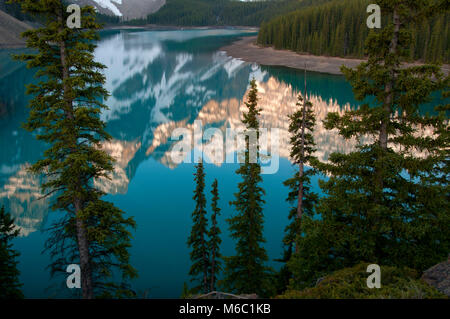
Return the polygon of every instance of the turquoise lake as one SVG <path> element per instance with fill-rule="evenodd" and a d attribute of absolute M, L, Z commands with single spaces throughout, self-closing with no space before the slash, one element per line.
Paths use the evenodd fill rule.
<path fill-rule="evenodd" d="M 289 161 L 288 128 L 288 115 L 295 111 L 296 95 L 303 86 L 304 76 L 303 71 L 248 63 L 230 57 L 219 49 L 241 36 L 252 35 L 243 30 L 121 31 L 104 31 L 96 52 L 96 59 L 107 66 L 105 73 L 107 79 L 106 88 L 112 96 L 105 103 L 110 107 L 102 115 L 113 138 L 104 148 L 118 160 L 111 181 L 97 181 L 96 185 L 108 194 L 107 199 L 135 218 L 137 229 L 133 234 L 131 264 L 139 271 L 139 278 L 131 283 L 138 296 L 153 298 L 179 298 L 184 282 L 188 282 L 189 252 L 186 242 L 191 227 L 194 163 L 176 164 L 169 153 L 173 144 L 171 134 L 175 128 L 193 129 L 195 121 L 201 121 L 203 128 L 216 128 L 223 130 L 240 127 L 240 116 L 250 80 L 255 77 L 258 84 L 261 112 L 261 127 L 280 130 L 279 168 L 276 173 L 263 176 L 263 187 L 266 191 L 265 220 L 264 228 L 267 250 L 273 267 L 280 267 L 274 260 L 282 254 L 281 242 L 288 215 L 287 191 L 282 182 L 293 175 L 294 169 Z M 27 105 L 29 98 L 25 93 L 24 85 L 36 81 L 33 77 L 34 71 L 26 68 L 24 64 L 5 58 L 0 65 L 0 202 L 15 218 L 21 234 L 14 242 L 14 247 L 22 254 L 19 258 L 20 277 L 26 298 L 55 298 L 67 296 L 67 292 L 60 288 L 63 278 L 51 278 L 46 268 L 50 261 L 49 256 L 42 253 L 47 234 L 45 230 L 58 213 L 49 211 L 49 200 L 40 200 L 40 178 L 26 173 L 26 167 L 40 158 L 46 146 L 20 127 L 28 115 Z M 334 132 L 325 130 L 321 123 L 329 111 L 342 112 L 346 109 L 358 107 L 350 86 L 343 77 L 308 72 L 308 93 L 314 106 L 318 122 L 314 138 L 318 146 L 317 156 L 325 162 L 332 151 L 347 152 L 355 146 L 355 141 L 345 141 Z M 225 220 L 234 212 L 229 203 L 237 189 L 239 177 L 234 173 L 239 164 L 212 163 L 206 165 L 206 190 L 209 201 L 210 187 L 215 177 L 219 182 L 221 215 L 219 219 L 223 234 L 222 255 L 233 255 L 234 242 L 229 238 Z M 1 56 L 20 51 L 2 51 Z M 315 190 L 319 191 L 315 180 Z"/>

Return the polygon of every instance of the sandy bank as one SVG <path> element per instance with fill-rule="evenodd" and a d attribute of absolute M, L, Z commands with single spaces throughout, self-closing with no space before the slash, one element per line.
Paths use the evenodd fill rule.
<path fill-rule="evenodd" d="M 342 65 L 353 68 L 365 60 L 334 57 L 315 56 L 303 54 L 299 54 L 295 52 L 286 50 L 276 50 L 270 47 L 261 47 L 256 44 L 256 36 L 242 38 L 228 46 L 220 48 L 230 56 L 241 59 L 247 62 L 253 62 L 264 65 L 278 66 L 282 66 L 299 69 L 305 69 L 305 63 L 307 71 L 311 71 L 338 75 L 342 74 L 340 70 Z M 450 70 L 450 65 L 443 65 L 443 70 L 445 74 L 449 74 Z"/>

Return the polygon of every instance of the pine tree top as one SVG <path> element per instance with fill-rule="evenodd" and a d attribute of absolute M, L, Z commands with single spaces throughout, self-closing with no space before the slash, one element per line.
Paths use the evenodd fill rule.
<path fill-rule="evenodd" d="M 248 112 L 244 113 L 243 116 L 244 118 L 242 122 L 245 124 L 247 129 L 255 129 L 255 130 L 259 129 L 259 124 L 258 117 L 260 114 L 261 109 L 258 106 L 258 101 L 257 92 L 258 94 L 257 84 L 255 78 L 253 78 L 250 83 L 250 90 L 248 96 L 247 102 L 244 102 L 248 109 Z"/>
<path fill-rule="evenodd" d="M 15 224 L 14 223 L 14 218 L 12 218 L 11 214 L 6 212 L 4 207 L 3 205 L 0 209 L 0 243 L 3 245 L 9 245 L 9 242 L 20 234 L 20 230 L 16 228 Z"/>

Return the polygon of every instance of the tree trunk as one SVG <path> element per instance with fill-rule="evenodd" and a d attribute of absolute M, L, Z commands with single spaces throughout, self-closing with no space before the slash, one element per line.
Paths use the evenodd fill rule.
<path fill-rule="evenodd" d="M 384 116 L 382 120 L 379 138 L 379 142 L 380 146 L 383 150 L 387 150 L 388 138 L 388 127 L 393 99 L 393 91 L 392 93 L 395 78 L 394 65 L 389 65 L 390 71 L 390 81 L 386 83 L 385 90 L 386 95 L 385 100 L 383 106 Z M 399 37 L 400 22 L 398 14 L 396 8 L 393 13 L 394 33 L 391 42 L 389 51 L 391 55 L 397 53 L 397 49 Z"/>
<path fill-rule="evenodd" d="M 206 249 L 207 249 L 204 237 L 202 240 L 203 252 L 203 261 L 204 265 L 203 274 L 203 289 L 204 293 L 208 293 L 208 259 L 206 253 Z"/>
<path fill-rule="evenodd" d="M 299 164 L 299 188 L 298 193 L 297 214 L 297 218 L 300 224 L 301 220 L 303 207 L 303 201 L 304 187 L 302 177 L 303 179 L 304 171 L 304 165 L 303 161 L 304 155 L 304 136 L 305 126 L 304 128 L 305 122 L 305 108 L 306 106 L 305 99 L 304 104 L 303 110 L 302 131 L 302 140 L 301 145 L 302 159 Z M 295 248 L 296 253 L 298 253 L 298 246 L 296 243 Z"/>
<path fill-rule="evenodd" d="M 385 92 L 386 96 L 383 105 L 383 117 L 381 121 L 381 124 L 379 136 L 379 145 L 383 152 L 387 150 L 388 146 L 388 126 L 390 121 L 390 117 L 392 110 L 393 97 L 393 93 L 395 77 L 395 71 L 396 65 L 386 65 L 389 69 L 390 79 L 385 86 Z M 390 55 L 396 54 L 399 38 L 400 22 L 400 18 L 398 14 L 397 9 L 394 9 L 393 16 L 394 32 L 392 37 L 389 51 Z M 378 171 L 376 173 L 376 184 L 379 192 L 382 192 L 384 188 L 383 173 L 383 168 L 378 168 Z M 377 195 L 376 201 L 380 202 L 381 200 Z M 383 153 L 380 159 L 383 165 Z"/>
<path fill-rule="evenodd" d="M 211 273 L 210 290 L 211 292 L 215 290 L 215 250 L 214 248 L 212 253 L 211 268 Z"/>
<path fill-rule="evenodd" d="M 76 230 L 77 242 L 80 260 L 82 295 L 84 299 L 93 299 L 94 295 L 93 294 L 92 271 L 90 265 L 89 244 L 85 227 L 82 220 L 76 216 Z M 63 92 L 66 105 L 65 113 L 68 118 L 74 120 L 73 109 L 73 102 L 68 92 L 70 92 L 70 88 L 66 81 L 69 77 L 69 67 L 67 62 L 66 45 L 65 41 L 63 40 L 58 43 L 60 51 L 60 57 L 62 69 Z M 64 6 L 61 4 L 61 9 L 58 13 L 59 30 L 60 34 L 63 30 L 64 26 L 63 14 Z M 82 208 L 82 200 L 79 198 L 74 198 L 73 201 L 75 216 Z M 77 140 L 75 136 L 71 146 L 75 152 Z M 77 186 L 81 188 L 81 182 L 79 178 L 77 181 L 78 185 Z"/>
<path fill-rule="evenodd" d="M 85 227 L 82 219 L 76 217 L 76 228 L 78 247 L 80 257 L 81 279 L 82 291 L 83 299 L 94 299 L 93 289 L 92 276 L 92 271 L 90 263 L 89 244 Z M 76 200 L 75 209 L 77 213 L 81 209 L 79 200 Z"/>
<path fill-rule="evenodd" d="M 211 257 L 211 275 L 210 288 L 210 292 L 215 291 L 215 265 L 216 253 L 216 249 L 215 244 L 212 248 Z M 214 231 L 213 235 L 215 235 L 216 227 L 216 225 L 215 212 L 212 219 L 212 230 Z"/>
<path fill-rule="evenodd" d="M 297 214 L 297 218 L 300 224 L 301 221 L 303 207 L 303 201 L 304 187 L 302 179 L 304 174 L 304 162 L 305 152 L 304 148 L 305 144 L 305 136 L 306 114 L 307 99 L 306 86 L 306 64 L 305 66 L 305 88 L 303 104 L 302 117 L 302 128 L 301 133 L 302 131 L 301 146 L 301 159 L 299 165 L 299 189 L 298 193 Z M 296 243 L 295 248 L 296 253 L 298 253 L 298 246 Z"/>
<path fill-rule="evenodd" d="M 298 196 L 297 211 L 297 218 L 300 223 L 302 217 L 303 195 L 304 192 L 303 181 L 301 180 L 304 174 L 304 165 L 302 161 L 299 165 L 299 179 L 300 177 L 299 186 Z M 298 245 L 296 243 L 295 248 L 296 253 L 300 252 L 299 251 Z"/>

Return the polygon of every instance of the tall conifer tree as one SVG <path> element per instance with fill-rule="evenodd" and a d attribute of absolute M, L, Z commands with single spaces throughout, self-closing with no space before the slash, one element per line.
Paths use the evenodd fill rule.
<path fill-rule="evenodd" d="M 296 202 L 296 206 L 291 211 L 289 218 L 292 222 L 286 229 L 286 235 L 283 241 L 287 248 L 288 257 L 292 252 L 292 248 L 295 247 L 295 251 L 298 252 L 298 247 L 295 243 L 301 231 L 300 225 L 304 211 L 310 212 L 316 199 L 315 195 L 309 193 L 309 187 L 311 171 L 305 171 L 305 165 L 310 164 L 316 159 L 313 154 L 315 151 L 315 146 L 313 134 L 315 123 L 315 118 L 312 103 L 307 100 L 306 87 L 306 69 L 305 71 L 305 88 L 304 95 L 298 94 L 298 101 L 296 105 L 299 109 L 288 117 L 290 120 L 289 131 L 291 135 L 290 141 L 291 149 L 290 155 L 294 164 L 298 165 L 299 170 L 293 178 L 287 180 L 284 184 L 291 189 L 288 198 L 288 202 Z"/>
<path fill-rule="evenodd" d="M 209 233 L 209 242 L 210 264 L 210 281 L 210 291 L 215 291 L 216 287 L 217 277 L 221 270 L 221 264 L 220 260 L 221 256 L 220 251 L 220 245 L 222 241 L 220 237 L 221 232 L 217 222 L 217 218 L 220 214 L 221 209 L 218 207 L 219 195 L 218 186 L 218 182 L 216 178 L 212 185 L 212 189 L 211 193 L 213 197 L 212 198 L 211 208 L 212 210 L 211 223 L 211 227 Z"/>
<path fill-rule="evenodd" d="M 438 65 L 402 67 L 401 63 L 408 58 L 411 44 L 410 29 L 412 24 L 429 14 L 434 1 L 382 0 L 376 2 L 382 7 L 382 14 L 389 17 L 390 23 L 378 31 L 372 31 L 366 42 L 366 48 L 369 58 L 354 70 L 343 67 L 343 72 L 353 87 L 356 98 L 364 102 L 359 109 L 348 111 L 342 116 L 336 113 L 330 113 L 325 122 L 326 129 L 337 129 L 344 138 L 355 138 L 360 142 L 364 138 L 370 141 L 358 146 L 357 150 L 348 154 L 331 154 L 328 164 L 320 164 L 319 168 L 331 177 L 320 184 L 325 194 L 318 208 L 322 219 L 313 221 L 299 242 L 299 254 L 291 264 L 294 277 L 299 278 L 297 285 L 302 286 L 313 283 L 315 279 L 336 269 L 352 266 L 361 261 L 394 266 L 406 266 L 422 270 L 445 258 L 449 252 L 448 221 L 448 196 L 438 194 L 440 190 L 448 195 L 448 187 L 437 180 L 435 174 L 442 166 L 442 151 L 446 144 L 441 134 L 425 134 L 426 130 L 436 133 L 446 125 L 442 114 L 436 117 L 424 116 L 420 110 L 420 105 L 429 101 L 431 92 L 444 88 L 445 81 Z M 437 206 L 425 198 L 426 193 L 435 194 L 439 200 Z"/>
<path fill-rule="evenodd" d="M 4 207 L 0 207 L 0 212 L 0 299 L 13 299 L 24 298 L 20 288 L 22 285 L 19 281 L 19 272 L 17 268 L 18 263 L 16 259 L 20 254 L 12 248 L 11 240 L 19 235 L 19 230 L 15 228 L 14 221 L 10 214 L 5 211 Z"/>
<path fill-rule="evenodd" d="M 236 172 L 242 177 L 242 181 L 238 184 L 239 192 L 235 194 L 235 201 L 230 203 L 236 207 L 236 215 L 228 219 L 232 238 L 237 240 L 236 247 L 236 255 L 224 258 L 226 265 L 224 283 L 226 288 L 235 293 L 256 293 L 262 296 L 267 295 L 269 287 L 269 276 L 266 264 L 268 257 L 263 244 L 265 240 L 263 236 L 263 199 L 264 191 L 260 185 L 262 181 L 258 141 L 259 141 L 259 125 L 258 118 L 259 114 L 256 79 L 252 79 L 248 99 L 245 103 L 249 111 L 243 115 L 243 123 L 245 124 L 247 133 L 256 133 L 256 141 L 248 135 L 245 136 L 244 162 Z M 257 153 L 251 155 L 251 150 Z"/>
<path fill-rule="evenodd" d="M 36 75 L 42 80 L 37 84 L 28 86 L 27 94 L 33 94 L 34 98 L 30 102 L 30 115 L 25 128 L 36 133 L 37 138 L 48 143 L 49 147 L 44 153 L 44 157 L 31 167 L 31 172 L 44 174 L 48 177 L 42 187 L 47 196 L 55 195 L 54 210 L 67 212 L 53 228 L 53 235 L 47 243 L 47 247 L 55 259 L 51 270 L 65 272 L 68 263 L 79 263 L 81 270 L 82 297 L 89 299 L 99 296 L 116 297 L 131 296 L 132 292 L 128 289 L 127 280 L 136 276 L 136 270 L 129 265 L 130 232 L 126 229 L 136 226 L 132 218 L 124 218 L 122 211 L 111 204 L 101 200 L 102 192 L 93 186 L 93 178 L 107 177 L 113 169 L 113 159 L 101 149 L 102 142 L 110 139 L 100 118 L 100 112 L 107 107 L 100 102 L 108 96 L 103 86 L 105 79 L 101 72 L 104 66 L 94 61 L 93 53 L 95 48 L 93 41 L 98 40 L 97 30 L 101 27 L 95 22 L 95 11 L 93 7 L 82 7 L 81 12 L 81 28 L 69 29 L 65 23 L 69 15 L 62 0 L 13 0 L 21 5 L 23 11 L 34 16 L 38 16 L 43 26 L 24 32 L 23 36 L 27 39 L 27 46 L 38 51 L 21 55 L 17 58 L 28 62 L 28 67 L 38 69 Z M 113 274 L 113 268 L 117 268 L 122 276 L 122 281 L 119 285 L 109 281 Z"/>
<path fill-rule="evenodd" d="M 283 239 L 283 244 L 285 248 L 283 258 L 279 261 L 288 263 L 294 253 L 298 253 L 299 248 L 297 242 L 302 233 L 302 224 L 309 222 L 314 215 L 314 206 L 317 201 L 317 194 L 311 192 L 310 177 L 316 172 L 312 169 L 305 171 L 305 165 L 313 165 L 316 160 L 313 154 L 315 152 L 313 134 L 315 123 L 315 117 L 312 103 L 307 100 L 306 73 L 306 65 L 305 68 L 305 87 L 303 95 L 299 93 L 296 105 L 298 109 L 293 114 L 289 116 L 290 121 L 289 130 L 291 136 L 290 140 L 291 150 L 290 155 L 293 162 L 298 168 L 294 176 L 283 183 L 290 188 L 287 200 L 290 203 L 295 204 L 290 211 L 289 216 L 290 222 L 285 230 L 285 235 Z M 292 275 L 286 263 L 281 269 L 278 275 L 277 289 L 280 293 L 286 290 Z"/>
<path fill-rule="evenodd" d="M 191 277 L 191 281 L 198 283 L 192 290 L 194 292 L 198 292 L 209 293 L 210 283 L 208 280 L 208 274 L 210 266 L 209 261 L 208 233 L 207 226 L 208 223 L 206 215 L 206 199 L 204 191 L 205 187 L 205 176 L 203 163 L 201 162 L 196 165 L 196 171 L 194 179 L 196 183 L 196 186 L 193 198 L 195 202 L 195 208 L 192 214 L 192 219 L 193 223 L 191 233 L 187 241 L 188 246 L 192 248 L 190 255 L 192 263 L 189 273 Z"/>

